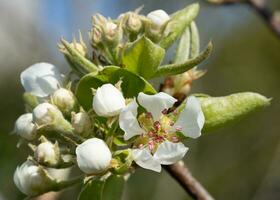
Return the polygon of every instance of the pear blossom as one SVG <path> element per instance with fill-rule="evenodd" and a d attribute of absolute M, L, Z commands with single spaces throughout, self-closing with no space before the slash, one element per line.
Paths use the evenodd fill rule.
<path fill-rule="evenodd" d="M 39 125 L 44 125 L 53 123 L 55 120 L 59 118 L 63 119 L 63 116 L 60 110 L 55 106 L 49 103 L 42 103 L 35 107 L 33 111 L 33 117 L 35 122 Z"/>
<path fill-rule="evenodd" d="M 52 144 L 51 142 L 47 141 L 39 144 L 35 150 L 34 155 L 35 159 L 40 163 L 50 165 L 56 165 L 59 161 L 59 149 L 58 145 Z"/>
<path fill-rule="evenodd" d="M 51 179 L 43 169 L 43 168 L 39 167 L 29 160 L 25 162 L 20 166 L 18 167 L 17 168 L 14 174 L 14 182 L 15 184 L 21 192 L 29 196 L 34 196 L 42 193 L 48 190 L 52 181 Z"/>
<path fill-rule="evenodd" d="M 93 99 L 93 109 L 97 114 L 97 115 L 105 117 L 110 117 L 118 115 L 122 109 L 126 106 L 125 102 L 125 98 L 123 96 L 122 92 L 116 88 L 116 87 L 111 84 L 105 84 L 103 85 L 97 89 L 96 93 Z"/>
<path fill-rule="evenodd" d="M 157 10 L 150 12 L 147 16 L 147 18 L 151 20 L 153 23 L 154 24 L 159 27 L 163 25 L 165 23 L 170 19 L 169 15 L 163 10 Z"/>
<path fill-rule="evenodd" d="M 112 160 L 112 155 L 110 150 L 107 145 L 103 140 L 96 138 L 92 138 L 87 140 L 81 144 L 76 148 L 77 162 L 78 165 L 81 170 L 87 174 L 98 174 L 103 172 L 110 166 L 111 158 Z"/>
<path fill-rule="evenodd" d="M 62 85 L 63 77 L 62 75 L 54 65 L 47 63 L 36 63 L 23 71 L 20 76 L 21 80 L 21 84 L 22 84 L 26 92 L 27 92 L 39 97 L 45 97 L 49 95 L 58 89 L 59 85 Z"/>
<path fill-rule="evenodd" d="M 16 120 L 15 125 L 15 132 L 22 137 L 28 140 L 31 140 L 35 138 L 36 136 L 36 126 L 33 122 L 33 117 L 32 113 L 27 113 L 22 115 Z"/>
<path fill-rule="evenodd" d="M 88 114 L 84 112 L 80 112 L 78 113 L 72 113 L 71 123 L 76 133 L 85 137 L 88 136 L 91 130 L 92 124 L 90 118 Z"/>
<path fill-rule="evenodd" d="M 199 102 L 196 98 L 192 96 L 187 99 L 186 105 L 183 110 L 179 113 L 176 111 L 167 114 L 168 109 L 172 107 L 177 100 L 166 93 L 161 92 L 154 95 L 149 95 L 142 93 L 139 94 L 137 99 L 139 103 L 147 112 L 143 113 L 138 116 L 137 110 L 138 108 L 138 104 L 135 99 L 125 107 L 121 112 L 119 118 L 119 124 L 121 129 L 125 132 L 124 139 L 127 140 L 135 136 L 139 136 L 135 140 L 132 154 L 135 162 L 140 166 L 144 168 L 159 172 L 161 171 L 161 164 L 168 165 L 175 163 L 184 157 L 184 156 L 188 150 L 180 140 L 177 133 L 181 133 L 186 137 L 196 138 L 200 136 L 205 119 Z"/>
<path fill-rule="evenodd" d="M 75 107 L 76 101 L 74 95 L 71 91 L 64 88 L 59 88 L 59 89 L 55 91 L 52 95 L 52 102 L 62 111 L 66 112 L 66 113 L 71 111 Z"/>

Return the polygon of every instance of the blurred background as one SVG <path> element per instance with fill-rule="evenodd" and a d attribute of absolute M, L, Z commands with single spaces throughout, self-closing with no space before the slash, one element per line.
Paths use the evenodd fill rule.
<path fill-rule="evenodd" d="M 272 105 L 264 110 L 253 115 L 237 124 L 218 130 L 196 140 L 191 140 L 186 143 L 191 148 L 184 160 L 193 173 L 217 200 L 273 200 L 280 199 L 280 71 L 280 40 L 270 31 L 259 17 L 247 5 L 238 5 L 222 7 L 210 5 L 200 0 L 201 10 L 197 20 L 203 47 L 211 39 L 214 44 L 214 51 L 211 57 L 202 65 L 209 70 L 206 76 L 194 83 L 193 92 L 207 93 L 213 96 L 221 96 L 243 91 L 254 91 L 273 98 Z M 24 198 L 14 186 L 12 177 L 16 166 L 25 160 L 27 153 L 25 149 L 16 149 L 18 137 L 9 134 L 13 129 L 14 122 L 20 114 L 24 112 L 22 97 L 23 89 L 20 84 L 19 76 L 21 71 L 34 63 L 43 61 L 52 63 L 61 68 L 62 71 L 66 69 L 67 65 L 62 55 L 58 52 L 56 44 L 62 36 L 69 40 L 81 30 L 85 37 L 91 25 L 91 16 L 98 12 L 104 15 L 114 18 L 120 13 L 145 5 L 142 13 L 146 14 L 150 11 L 157 9 L 165 9 L 169 14 L 195 1 L 187 0 L 82 0 L 50 0 L 46 1 L 20 0 L 0 0 L 0 127 L 0 200 L 15 200 Z M 175 181 L 165 172 L 158 174 L 143 170 L 138 170 L 128 181 L 124 195 L 124 200 L 168 200 L 172 199 L 181 200 L 186 200 L 190 199 Z M 57 199 L 76 199 L 75 187 L 67 190 Z M 270 0 L 268 5 L 275 9 L 280 8 L 280 0 Z"/>

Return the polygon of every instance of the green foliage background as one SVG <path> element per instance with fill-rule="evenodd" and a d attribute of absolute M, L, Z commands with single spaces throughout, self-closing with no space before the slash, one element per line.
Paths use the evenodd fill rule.
<path fill-rule="evenodd" d="M 191 148 L 185 159 L 193 173 L 212 194 L 217 199 L 238 200 L 273 200 L 279 198 L 280 192 L 280 125 L 279 121 L 280 109 L 280 78 L 280 39 L 275 37 L 267 28 L 259 17 L 246 6 L 238 6 L 218 7 L 202 3 L 200 13 L 197 22 L 203 44 L 204 46 L 211 38 L 214 44 L 214 51 L 210 59 L 201 66 L 209 70 L 206 76 L 194 83 L 193 92 L 200 92 L 207 93 L 213 96 L 221 96 L 236 92 L 247 91 L 254 91 L 273 98 L 271 106 L 237 124 L 218 130 L 196 140 L 191 140 L 186 143 Z M 44 3 L 34 3 L 28 0 L 26 4 L 32 9 L 24 8 L 29 13 L 12 12 L 24 5 L 13 3 L 8 3 L 4 0 L 0 0 L 0 30 L 8 35 L 0 34 L 0 95 L 0 192 L 4 199 L 23 199 L 14 186 L 12 179 L 13 172 L 17 165 L 26 158 L 26 149 L 16 149 L 17 137 L 9 134 L 17 117 L 24 111 L 21 95 L 23 91 L 19 81 L 19 75 L 21 70 L 35 62 L 44 61 L 51 62 L 65 70 L 66 63 L 56 49 L 56 43 L 62 33 L 69 32 L 68 39 L 79 29 L 86 33 L 90 26 L 90 16 L 100 8 L 104 10 L 108 9 L 106 15 L 114 17 L 120 12 L 135 8 L 145 3 L 144 13 L 160 8 L 172 12 L 194 1 L 182 0 L 152 0 L 116 0 L 110 7 L 105 7 L 109 2 L 99 0 L 71 1 L 63 1 L 67 8 L 71 5 L 71 18 L 65 22 L 69 23 L 68 29 L 56 28 L 60 25 L 42 29 L 37 25 L 45 20 L 39 10 L 43 9 L 47 14 L 51 15 L 57 1 L 52 1 L 52 6 L 44 6 Z M 129 180 L 124 195 L 124 199 L 145 200 L 165 200 L 172 199 L 185 200 L 189 199 L 177 183 L 164 172 L 159 175 L 155 173 L 139 169 Z M 60 199 L 75 199 L 70 190 L 66 190 Z M 271 8 L 279 8 L 280 4 L 278 0 L 270 0 Z M 51 23 L 56 23 L 55 17 Z M 21 18 L 21 14 L 28 17 Z"/>

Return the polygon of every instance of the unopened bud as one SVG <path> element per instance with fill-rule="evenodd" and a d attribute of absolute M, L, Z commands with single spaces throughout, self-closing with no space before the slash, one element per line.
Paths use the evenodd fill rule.
<path fill-rule="evenodd" d="M 52 186 L 54 182 L 43 168 L 36 165 L 31 161 L 27 160 L 29 161 L 24 162 L 21 166 L 17 167 L 17 168 L 14 174 L 14 182 L 15 184 L 21 192 L 29 196 L 35 196 L 43 193 L 49 191 Z"/>
<path fill-rule="evenodd" d="M 101 173 L 105 171 L 109 168 L 112 157 L 110 150 L 107 145 L 103 140 L 96 138 L 92 138 L 87 140 L 76 148 L 77 162 L 80 169 L 87 174 L 97 174 Z"/>
<path fill-rule="evenodd" d="M 91 126 L 92 127 L 90 118 L 87 113 L 83 112 L 78 112 L 80 113 L 73 113 L 72 116 L 72 121 L 71 119 L 72 125 L 76 133 L 84 137 L 87 137 L 89 134 L 91 130 Z"/>
<path fill-rule="evenodd" d="M 53 104 L 57 106 L 63 113 L 69 113 L 74 109 L 76 104 L 76 100 L 74 94 L 69 90 L 62 88 L 60 88 L 54 92 L 52 96 L 52 100 Z"/>
<path fill-rule="evenodd" d="M 60 153 L 58 143 L 52 144 L 51 142 L 47 141 L 38 145 L 36 149 L 35 148 L 34 156 L 38 163 L 43 164 L 49 166 L 55 166 L 59 163 L 60 159 Z"/>
<path fill-rule="evenodd" d="M 116 87 L 111 84 L 105 84 L 103 85 L 97 89 L 96 93 L 93 99 L 93 108 L 96 113 L 100 116 L 106 117 L 110 117 L 118 115 L 120 112 L 125 106 L 125 98 L 124 98 L 122 93 Z"/>
<path fill-rule="evenodd" d="M 150 12 L 147 16 L 147 18 L 151 20 L 153 24 L 159 27 L 166 23 L 170 18 L 168 14 L 163 10 L 157 10 Z"/>
<path fill-rule="evenodd" d="M 43 104 L 39 104 L 33 111 L 33 113 L 34 121 L 39 125 L 53 124 L 57 119 L 64 118 L 60 110 L 55 106 L 49 103 L 41 103 Z"/>
<path fill-rule="evenodd" d="M 28 140 L 33 140 L 36 136 L 36 126 L 33 122 L 33 117 L 32 113 L 27 113 L 20 116 L 15 123 L 15 132 L 22 137 Z"/>
<path fill-rule="evenodd" d="M 71 46 L 78 51 L 81 55 L 85 57 L 87 54 L 87 50 L 86 46 L 81 43 L 79 43 L 75 41 L 69 44 L 71 45 Z"/>
<path fill-rule="evenodd" d="M 140 18 L 140 16 L 135 13 L 129 13 L 128 16 L 126 23 L 126 27 L 125 27 L 128 31 L 133 33 L 136 34 L 141 30 L 142 26 L 142 22 Z"/>
<path fill-rule="evenodd" d="M 100 27 L 95 25 L 94 25 L 90 33 L 91 41 L 92 45 L 95 47 L 101 43 L 102 41 L 102 35 L 103 33 Z"/>

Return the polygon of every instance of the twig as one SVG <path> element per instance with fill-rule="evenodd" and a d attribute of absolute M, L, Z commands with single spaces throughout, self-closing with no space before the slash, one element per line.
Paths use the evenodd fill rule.
<path fill-rule="evenodd" d="M 171 165 L 165 166 L 166 171 L 175 179 L 179 182 L 179 183 L 190 196 L 197 200 L 214 200 L 214 199 L 208 192 L 192 175 L 189 170 L 185 165 L 183 161 L 179 161 L 178 163 Z"/>
<path fill-rule="evenodd" d="M 240 3 L 240 4 L 243 3 L 248 5 L 263 19 L 266 24 L 276 36 L 280 38 L 280 17 L 278 13 L 276 12 L 271 11 L 267 6 L 265 0 L 207 0 L 212 3 L 224 5 L 228 5 Z"/>

